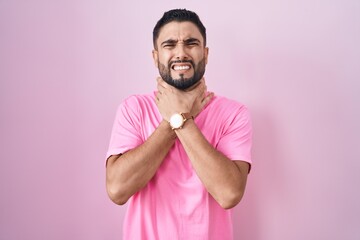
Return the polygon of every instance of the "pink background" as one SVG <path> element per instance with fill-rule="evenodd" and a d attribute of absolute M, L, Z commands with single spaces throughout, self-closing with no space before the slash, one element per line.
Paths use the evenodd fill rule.
<path fill-rule="evenodd" d="M 254 240 L 350 240 L 360 239 L 360 145 L 360 2 L 356 0 L 291 1 L 285 0 L 223 1 L 155 1 L 63 0 L 59 1 L 37 0 L 2 0 L 0 4 L 0 195 L 0 240 L 76 239 L 80 240 L 121 239 L 123 216 L 126 208 L 114 205 L 106 196 L 104 158 L 117 105 L 126 96 L 136 93 L 146 93 L 154 89 L 157 73 L 151 58 L 153 25 L 166 9 L 184 7 L 197 11 L 207 27 L 210 53 L 206 76 L 209 89 L 220 95 L 225 95 L 245 103 L 251 109 L 254 126 L 254 163 L 243 202 L 234 210 L 235 239 Z"/>

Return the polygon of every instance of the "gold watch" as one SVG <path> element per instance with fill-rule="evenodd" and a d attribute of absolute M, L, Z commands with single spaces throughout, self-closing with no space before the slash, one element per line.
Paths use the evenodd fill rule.
<path fill-rule="evenodd" d="M 172 129 L 173 130 L 181 129 L 184 125 L 186 121 L 193 118 L 190 113 L 174 113 L 170 118 L 169 122 Z"/>

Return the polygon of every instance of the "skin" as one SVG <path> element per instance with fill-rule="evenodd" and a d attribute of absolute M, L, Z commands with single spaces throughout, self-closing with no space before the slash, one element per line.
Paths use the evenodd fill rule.
<path fill-rule="evenodd" d="M 156 96 L 156 103 L 163 120 L 149 138 L 141 145 L 121 155 L 115 155 L 108 158 L 106 176 L 107 190 L 110 197 L 116 204 L 124 204 L 134 194 L 143 188 L 150 181 L 163 161 L 166 155 L 174 143 L 176 137 L 180 140 L 192 164 L 195 171 L 209 193 L 224 209 L 232 208 L 240 202 L 244 192 L 250 164 L 240 160 L 231 160 L 215 149 L 205 138 L 192 119 L 188 120 L 182 128 L 177 130 L 172 130 L 168 122 L 172 114 L 182 112 L 190 112 L 193 116 L 197 116 L 213 97 L 213 93 L 207 94 L 207 88 L 204 79 L 184 91 L 167 84 L 160 76 L 157 80 L 158 92 Z M 176 60 L 191 60 L 196 64 L 203 60 L 207 63 L 208 59 L 208 48 L 204 46 L 204 41 L 196 25 L 190 22 L 171 22 L 162 27 L 157 42 L 157 47 L 153 52 L 153 57 L 156 68 L 161 64 L 167 66 L 169 62 Z M 189 69 L 177 70 L 171 68 L 172 79 L 189 78 L 194 75 L 194 69 L 187 63 L 177 63 L 175 65 L 189 65 Z"/>
<path fill-rule="evenodd" d="M 153 52 L 154 62 L 165 82 L 182 90 L 187 90 L 201 78 L 205 71 L 205 65 L 207 64 L 209 48 L 203 46 L 202 36 L 195 25 L 189 22 L 182 23 L 176 22 L 171 22 L 162 28 L 158 40 L 158 45 Z M 189 35 L 182 39 L 179 38 L 178 34 L 188 34 L 185 32 L 193 32 L 193 34 Z M 182 70 L 173 69 L 180 66 L 189 68 L 190 69 Z M 172 84 L 170 78 L 176 80 L 177 84 Z M 175 53 L 177 57 L 173 57 Z M 195 80 L 191 79 L 195 76 Z M 187 83 L 191 84 L 189 87 Z M 182 87 L 187 86 L 186 89 Z"/>

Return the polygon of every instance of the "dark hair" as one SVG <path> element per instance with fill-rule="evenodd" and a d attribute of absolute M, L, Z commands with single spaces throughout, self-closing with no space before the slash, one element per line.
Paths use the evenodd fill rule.
<path fill-rule="evenodd" d="M 195 13 L 195 12 L 184 9 L 175 9 L 165 12 L 164 14 L 160 20 L 158 21 L 153 30 L 153 44 L 155 49 L 157 48 L 156 44 L 161 28 L 168 23 L 173 22 L 171 21 L 183 22 L 188 21 L 194 23 L 198 28 L 204 40 L 204 46 L 206 46 L 206 29 L 200 20 L 199 16 Z"/>

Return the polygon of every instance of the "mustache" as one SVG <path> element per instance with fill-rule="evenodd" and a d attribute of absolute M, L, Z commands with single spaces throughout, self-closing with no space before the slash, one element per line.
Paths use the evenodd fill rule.
<path fill-rule="evenodd" d="M 178 63 L 190 63 L 194 69 L 195 65 L 194 62 L 191 60 L 173 60 L 175 61 L 170 61 L 168 67 L 169 65 L 169 69 L 173 64 Z"/>

